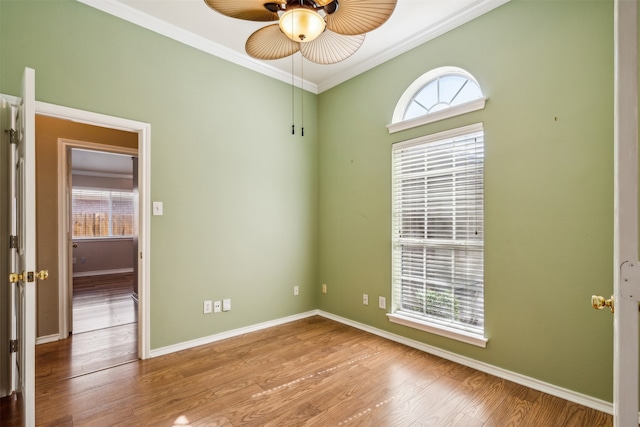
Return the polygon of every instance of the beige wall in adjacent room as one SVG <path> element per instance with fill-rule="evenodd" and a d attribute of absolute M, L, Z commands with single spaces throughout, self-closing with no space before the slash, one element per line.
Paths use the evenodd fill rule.
<path fill-rule="evenodd" d="M 58 226 L 63 219 L 58 218 L 58 197 L 57 193 L 58 177 L 57 155 L 58 139 L 62 138 L 86 142 L 90 142 L 122 147 L 137 148 L 138 135 L 135 133 L 109 129 L 38 115 L 36 119 L 36 207 L 37 269 L 49 269 L 49 280 L 39 282 L 37 292 L 37 336 L 40 337 L 58 334 L 59 317 L 58 298 L 59 285 L 58 280 Z"/>
<path fill-rule="evenodd" d="M 133 271 L 133 262 L 134 256 L 132 238 L 103 238 L 99 239 L 73 239 L 78 246 L 73 249 L 73 257 L 75 261 L 73 264 L 73 271 L 74 275 L 98 274 L 103 274 L 123 270 L 128 270 Z"/>

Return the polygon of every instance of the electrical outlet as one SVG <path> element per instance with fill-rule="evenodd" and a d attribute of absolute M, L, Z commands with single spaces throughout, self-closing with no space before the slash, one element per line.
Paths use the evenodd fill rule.
<path fill-rule="evenodd" d="M 204 314 L 207 314 L 212 312 L 212 301 L 210 300 L 206 300 L 208 301 L 204 301 L 204 308 L 203 310 Z"/>
<path fill-rule="evenodd" d="M 363 299 L 362 301 L 364 305 L 368 305 L 369 301 L 368 300 L 368 294 L 363 294 Z"/>
<path fill-rule="evenodd" d="M 231 300 L 229 299 L 223 299 L 222 304 L 222 311 L 226 312 L 231 310 Z"/>
<path fill-rule="evenodd" d="M 322 284 L 322 293 L 327 294 L 327 286 L 326 284 Z"/>
<path fill-rule="evenodd" d="M 386 298 L 382 296 L 379 296 L 379 308 L 382 309 L 386 309 Z"/>
<path fill-rule="evenodd" d="M 213 308 L 214 313 L 220 313 L 221 311 L 221 301 L 214 301 Z"/>
<path fill-rule="evenodd" d="M 294 286 L 293 292 L 294 296 L 298 296 L 299 294 L 299 286 Z"/>

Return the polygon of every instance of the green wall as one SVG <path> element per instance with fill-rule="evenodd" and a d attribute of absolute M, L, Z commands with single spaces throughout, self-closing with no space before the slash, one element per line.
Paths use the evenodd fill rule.
<path fill-rule="evenodd" d="M 467 24 L 320 95 L 319 105 L 320 137 L 320 282 L 328 285 L 329 293 L 319 296 L 320 309 L 588 395 L 612 401 L 612 316 L 590 308 L 591 294 L 610 295 L 612 283 L 613 193 L 613 1 L 513 1 Z M 485 306 L 487 349 L 483 349 L 391 323 L 377 304 L 361 305 L 362 293 L 366 293 L 377 302 L 378 294 L 391 300 L 390 155 L 392 143 L 480 121 L 484 123 L 486 151 L 485 178 Z M 394 134 L 387 131 L 397 100 L 413 81 L 428 70 L 448 65 L 461 67 L 476 76 L 488 100 L 485 110 Z"/>
<path fill-rule="evenodd" d="M 304 137 L 291 135 L 291 86 L 202 52 L 74 1 L 28 1 L 2 1 L 0 92 L 17 95 L 24 66 L 36 69 L 36 98 L 41 101 L 151 123 L 151 199 L 164 201 L 164 216 L 151 216 L 151 345 L 153 349 L 311 310 L 317 306 L 313 289 L 317 275 L 317 95 L 306 93 Z M 232 312 L 203 315 L 203 300 L 232 298 Z M 293 297 L 293 286 L 300 285 L 300 296 Z M 57 332 L 57 318 L 51 320 Z"/>
<path fill-rule="evenodd" d="M 609 1 L 514 1 L 318 96 L 306 94 L 306 137 L 290 136 L 290 86 L 188 47 L 73 1 L 0 1 L 0 93 L 16 94 L 24 66 L 36 68 L 38 100 L 148 122 L 152 125 L 152 199 L 165 202 L 165 216 L 151 218 L 151 319 L 152 349 L 317 308 L 610 402 L 612 386 L 612 316 L 591 309 L 590 294 L 609 294 L 612 280 L 613 132 L 613 3 Z M 392 143 L 475 122 L 484 122 L 486 147 L 485 282 L 487 349 L 482 349 L 387 322 L 384 310 L 361 304 L 361 293 L 390 298 L 390 152 Z M 402 92 L 421 74 L 442 65 L 460 66 L 475 75 L 489 99 L 485 110 L 390 135 L 385 127 Z M 230 297 L 234 310 L 221 315 L 202 315 L 202 300 Z M 301 296 L 293 297 L 292 286 L 301 285 Z M 320 283 L 328 284 L 329 294 L 320 294 Z"/>

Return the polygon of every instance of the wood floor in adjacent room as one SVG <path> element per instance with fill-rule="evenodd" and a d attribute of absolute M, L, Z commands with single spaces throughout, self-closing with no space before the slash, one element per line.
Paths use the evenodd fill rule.
<path fill-rule="evenodd" d="M 312 317 L 301 320 L 159 357 L 76 376 L 68 377 L 74 370 L 64 358 L 65 348 L 57 354 L 52 344 L 44 357 L 42 346 L 38 346 L 36 420 L 38 425 L 59 426 L 343 426 L 601 426 L 612 426 L 612 416 L 507 381 L 321 317 Z"/>
<path fill-rule="evenodd" d="M 132 297 L 133 291 L 133 272 L 107 275 L 78 277 L 73 279 L 73 333 L 77 334 L 137 322 L 137 307 Z"/>

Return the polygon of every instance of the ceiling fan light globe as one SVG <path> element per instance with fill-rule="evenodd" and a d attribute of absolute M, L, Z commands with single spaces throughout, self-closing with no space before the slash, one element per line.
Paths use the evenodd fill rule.
<path fill-rule="evenodd" d="M 314 10 L 302 8 L 296 8 L 285 12 L 280 18 L 279 23 L 280 29 L 287 37 L 296 42 L 311 42 L 324 32 L 326 25 L 325 20 Z"/>

